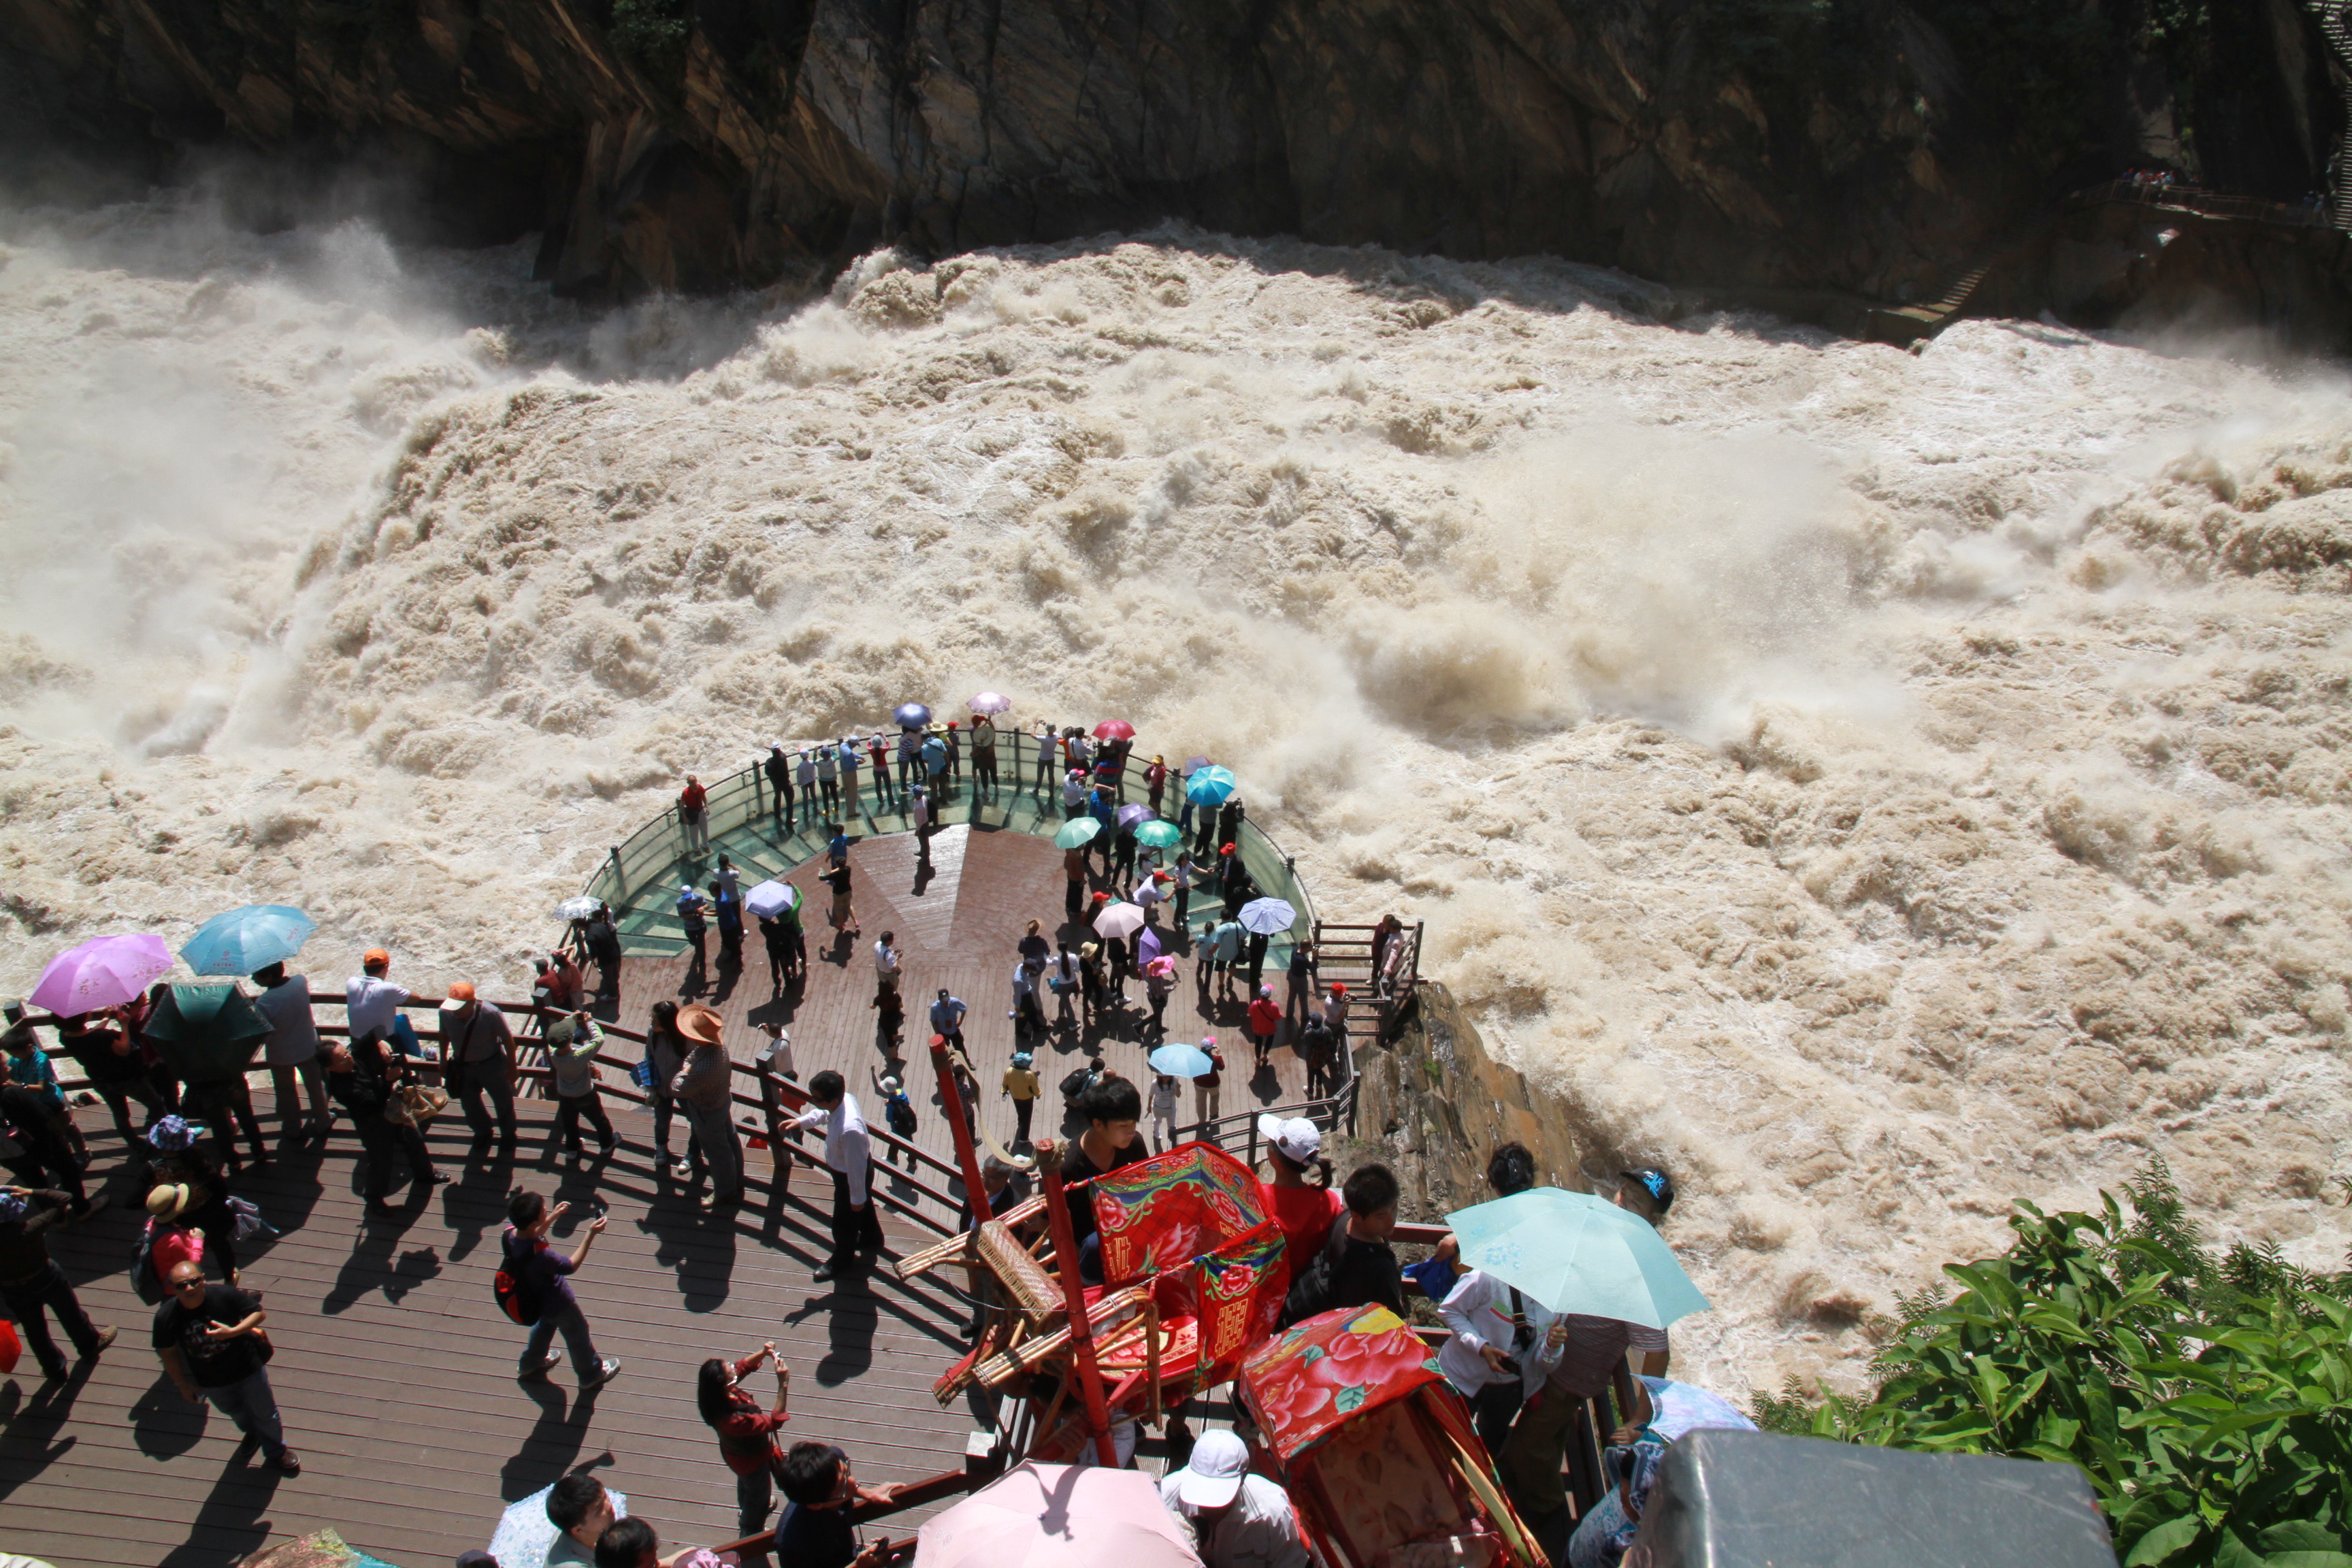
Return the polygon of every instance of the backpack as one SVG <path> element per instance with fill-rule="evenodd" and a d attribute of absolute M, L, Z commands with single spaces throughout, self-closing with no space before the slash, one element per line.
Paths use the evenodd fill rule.
<path fill-rule="evenodd" d="M 503 1251 L 504 1261 L 492 1278 L 494 1299 L 506 1317 L 519 1325 L 534 1326 L 542 1314 L 543 1307 L 537 1295 L 526 1289 L 520 1275 L 515 1270 L 515 1260 L 510 1251 Z M 507 1239 L 511 1240 L 515 1233 L 510 1226 L 506 1233 Z"/>
<path fill-rule="evenodd" d="M 1323 1246 L 1294 1274 L 1293 1282 L 1286 1297 L 1277 1328 L 1286 1328 L 1331 1308 L 1337 1273 L 1347 1247 L 1348 1215 L 1343 1211 L 1334 1221 Z"/>
<path fill-rule="evenodd" d="M 886 1122 L 891 1131 L 901 1138 L 912 1137 L 917 1131 L 918 1120 L 916 1112 L 904 1092 L 887 1097 L 886 1103 Z"/>

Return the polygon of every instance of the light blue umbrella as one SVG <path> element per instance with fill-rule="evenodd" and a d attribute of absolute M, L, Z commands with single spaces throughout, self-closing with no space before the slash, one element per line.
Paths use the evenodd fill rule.
<path fill-rule="evenodd" d="M 557 1532 L 546 1511 L 547 1500 L 552 1489 L 551 1484 L 505 1508 L 488 1550 L 503 1568 L 545 1568 L 547 1557 L 555 1543 Z M 605 1489 L 616 1519 L 627 1517 L 627 1500 L 625 1495 L 609 1488 Z"/>
<path fill-rule="evenodd" d="M 1553 1312 L 1597 1316 L 1663 1330 L 1680 1318 L 1710 1307 L 1656 1231 L 1643 1218 L 1598 1196 L 1540 1186 L 1451 1214 L 1446 1220 L 1458 1237 L 1463 1263 L 1515 1287 Z"/>
<path fill-rule="evenodd" d="M 1214 1069 L 1214 1065 L 1208 1054 L 1196 1045 L 1171 1043 L 1155 1049 L 1149 1056 L 1149 1064 L 1155 1072 L 1184 1079 L 1194 1079 Z"/>
<path fill-rule="evenodd" d="M 1057 830 L 1055 839 L 1056 846 L 1066 850 L 1081 847 L 1097 837 L 1102 831 L 1102 823 L 1091 817 L 1080 817 L 1068 820 Z"/>
<path fill-rule="evenodd" d="M 894 721 L 902 729 L 919 729 L 929 724 L 932 719 L 931 710 L 926 706 L 913 701 L 899 706 L 893 712 Z"/>
<path fill-rule="evenodd" d="M 181 957 L 195 973 L 205 975 L 245 975 L 295 956 L 317 926 L 302 910 L 288 906 L 248 906 L 218 915 L 205 923 L 181 951 Z"/>
<path fill-rule="evenodd" d="M 1639 1380 L 1648 1390 L 1653 1410 L 1650 1428 L 1665 1440 L 1675 1442 L 1689 1432 L 1702 1428 L 1757 1431 L 1756 1423 L 1719 1395 L 1682 1382 L 1643 1375 Z"/>
<path fill-rule="evenodd" d="M 1198 805 L 1219 805 L 1232 795 L 1237 788 L 1237 780 L 1231 771 L 1222 766 L 1212 764 L 1199 769 L 1191 775 L 1185 786 L 1186 798 Z"/>

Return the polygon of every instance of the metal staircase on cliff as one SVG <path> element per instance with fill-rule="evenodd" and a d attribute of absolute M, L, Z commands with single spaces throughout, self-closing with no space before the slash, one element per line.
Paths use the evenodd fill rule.
<path fill-rule="evenodd" d="M 1376 926 L 1316 921 L 1313 934 L 1319 983 L 1327 988 L 1337 981 L 1347 985 L 1346 1049 L 1351 1056 L 1357 1046 L 1380 1043 L 1390 1035 L 1402 1011 L 1416 993 L 1419 959 L 1424 928 L 1423 921 L 1402 926 L 1381 949 L 1377 968 L 1374 962 Z"/>
<path fill-rule="evenodd" d="M 2334 225 L 2340 229 L 2352 229 L 2352 0 L 2305 0 L 2339 65 L 2343 68 L 2341 90 L 2345 98 L 2346 120 L 2334 163 L 2331 204 Z"/>

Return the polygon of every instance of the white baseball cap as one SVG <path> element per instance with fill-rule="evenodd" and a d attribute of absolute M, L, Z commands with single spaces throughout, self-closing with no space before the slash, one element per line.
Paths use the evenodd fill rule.
<path fill-rule="evenodd" d="M 1304 1164 L 1313 1162 L 1319 1153 L 1321 1136 L 1319 1129 L 1309 1120 L 1303 1118 L 1284 1119 L 1271 1114 L 1260 1116 L 1257 1126 L 1261 1136 L 1295 1162 Z"/>
<path fill-rule="evenodd" d="M 1214 1429 L 1202 1433 L 1196 1441 L 1188 1464 L 1177 1473 L 1178 1493 L 1182 1501 L 1194 1507 L 1214 1509 L 1231 1503 L 1240 1489 L 1248 1466 L 1248 1448 L 1244 1441 L 1230 1431 Z"/>

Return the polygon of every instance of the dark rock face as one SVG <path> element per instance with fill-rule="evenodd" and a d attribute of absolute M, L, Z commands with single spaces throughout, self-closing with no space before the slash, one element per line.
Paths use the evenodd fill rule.
<path fill-rule="evenodd" d="M 2168 75 L 2131 0 L 2050 7 L 2003 0 L 0 0 L 0 130 L 154 161 L 211 143 L 398 170 L 446 237 L 488 241 L 543 231 L 542 271 L 570 293 L 696 289 L 818 275 L 879 241 L 939 252 L 1185 220 L 1207 228 L 1477 257 L 1549 252 L 1712 286 L 1828 287 L 1893 299 L 1934 289 L 1958 261 L 2062 190 L 2137 161 L 2183 161 Z M 2222 67 L 2202 64 L 2199 157 L 2286 194 L 2318 183 L 2338 110 L 2324 44 L 2290 0 L 2210 0 Z"/>

